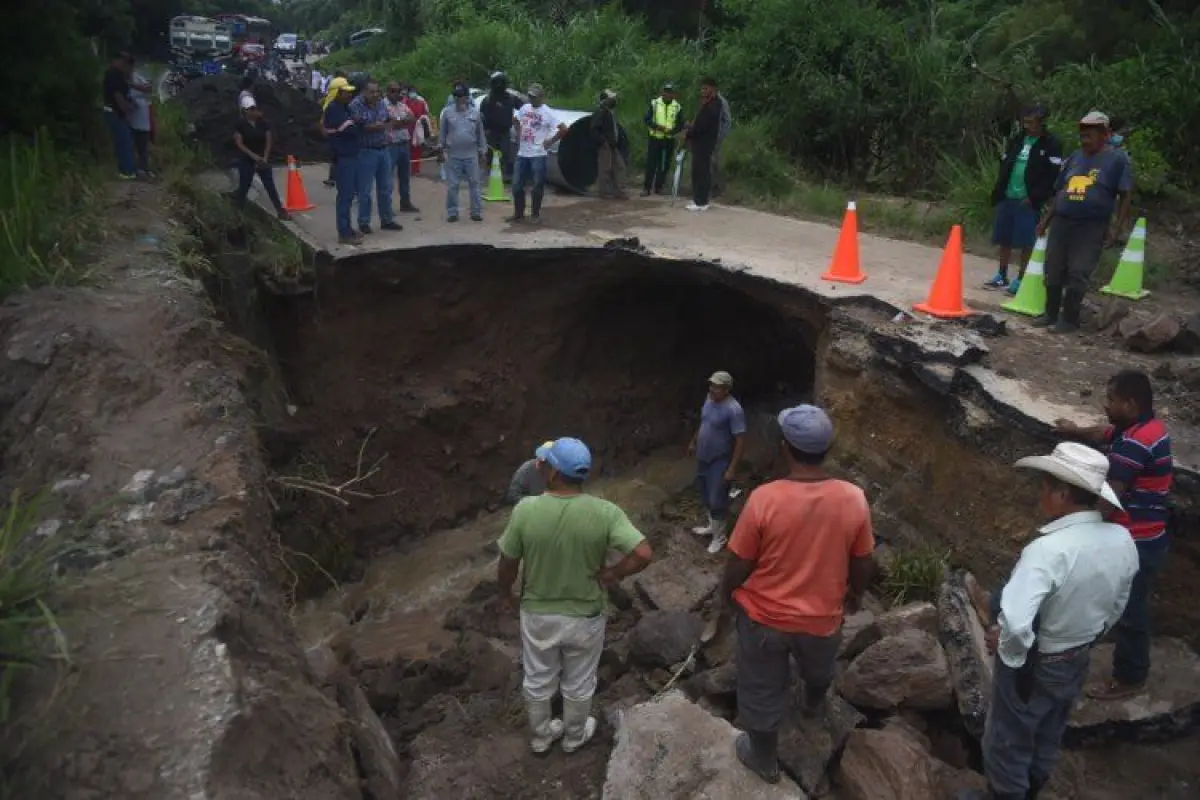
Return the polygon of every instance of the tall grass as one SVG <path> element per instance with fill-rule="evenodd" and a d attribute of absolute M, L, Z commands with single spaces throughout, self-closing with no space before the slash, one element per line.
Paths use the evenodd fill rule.
<path fill-rule="evenodd" d="M 57 145 L 44 131 L 29 139 L 13 135 L 2 141 L 3 150 L 0 159 L 0 296 L 23 287 L 77 282 L 88 276 L 88 265 L 83 257 L 87 244 L 94 240 L 99 230 L 103 194 L 102 177 L 92 161 Z"/>
<path fill-rule="evenodd" d="M 7 723 L 11 713 L 13 684 L 22 671 L 35 668 L 52 648 L 66 657 L 65 640 L 44 598 L 51 586 L 55 542 L 36 533 L 40 521 L 41 497 L 24 499 L 15 491 L 0 513 L 0 724 Z"/>

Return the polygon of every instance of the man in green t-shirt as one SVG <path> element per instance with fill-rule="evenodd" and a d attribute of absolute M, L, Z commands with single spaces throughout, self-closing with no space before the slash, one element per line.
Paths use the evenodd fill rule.
<path fill-rule="evenodd" d="M 653 556 L 649 544 L 620 508 L 605 500 L 582 493 L 591 467 L 591 453 L 582 441 L 572 438 L 557 439 L 544 455 L 549 472 L 546 493 L 520 500 L 500 541 L 498 579 L 502 608 L 515 612 L 516 599 L 512 592 L 521 563 L 525 567 L 520 603 L 524 689 L 534 752 L 543 754 L 561 737 L 564 753 L 577 751 L 593 737 L 598 722 L 590 714 L 605 633 L 606 587 L 646 568 Z M 551 698 L 561 688 L 563 699 L 563 720 L 552 718 Z M 616 550 L 626 557 L 611 567 L 604 566 L 609 552 Z"/>

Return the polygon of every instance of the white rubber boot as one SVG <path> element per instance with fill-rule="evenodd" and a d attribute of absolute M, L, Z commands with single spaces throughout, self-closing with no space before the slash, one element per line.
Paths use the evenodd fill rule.
<path fill-rule="evenodd" d="M 691 531 L 698 536 L 710 536 L 713 532 L 715 522 L 710 512 L 707 515 L 707 525 L 694 527 Z"/>
<path fill-rule="evenodd" d="M 564 735 L 564 721 L 552 718 L 552 708 L 550 700 L 532 700 L 527 699 L 526 704 L 529 721 L 533 734 L 530 741 L 532 752 L 540 754 L 548 752 L 554 743 Z"/>
<path fill-rule="evenodd" d="M 728 537 L 726 532 L 727 524 L 725 520 L 718 520 L 713 522 L 712 535 L 712 540 L 708 547 L 709 554 L 718 554 L 724 550 L 728 541 Z"/>
<path fill-rule="evenodd" d="M 592 699 L 582 700 L 569 700 L 564 697 L 564 714 L 563 723 L 565 730 L 562 742 L 562 748 L 565 753 L 574 753 L 588 743 L 594 736 L 598 725 L 597 720 L 591 715 Z"/>

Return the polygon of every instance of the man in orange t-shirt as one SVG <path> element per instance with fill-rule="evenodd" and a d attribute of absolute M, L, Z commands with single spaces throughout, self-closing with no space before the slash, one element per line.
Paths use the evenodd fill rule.
<path fill-rule="evenodd" d="M 740 726 L 746 731 L 735 740 L 738 760 L 770 784 L 780 780 L 776 752 L 778 728 L 789 706 L 790 669 L 789 656 L 795 658 L 804 686 L 804 715 L 815 716 L 822 712 L 825 696 L 833 680 L 845 606 L 855 606 L 868 585 L 874 541 L 869 504 L 861 488 L 827 475 L 822 466 L 835 437 L 832 423 L 824 411 L 808 404 L 781 411 L 778 419 L 782 432 L 781 450 L 788 465 L 788 477 L 762 485 L 750 495 L 732 536 L 722 590 L 735 607 L 738 641 L 737 700 Z"/>

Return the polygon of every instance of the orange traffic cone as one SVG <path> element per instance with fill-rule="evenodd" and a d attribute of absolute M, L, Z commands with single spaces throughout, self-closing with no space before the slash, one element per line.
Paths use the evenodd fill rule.
<path fill-rule="evenodd" d="M 299 167 L 293 156 L 288 156 L 288 175 L 286 191 L 285 209 L 290 212 L 304 212 L 313 210 L 317 207 L 309 201 L 303 182 Z"/>
<path fill-rule="evenodd" d="M 954 225 L 952 229 L 941 262 L 938 272 L 926 302 L 915 304 L 914 309 L 937 317 L 950 318 L 959 318 L 967 316 L 975 312 L 965 306 L 963 291 L 963 250 L 961 225 Z"/>
<path fill-rule="evenodd" d="M 864 282 L 867 276 L 861 270 L 857 237 L 856 203 L 850 200 L 847 206 L 840 234 L 829 270 L 821 276 L 823 280 L 857 284 Z"/>

